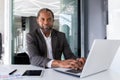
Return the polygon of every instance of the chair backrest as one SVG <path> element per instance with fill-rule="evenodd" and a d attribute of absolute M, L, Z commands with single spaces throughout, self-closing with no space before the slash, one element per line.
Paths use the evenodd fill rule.
<path fill-rule="evenodd" d="M 30 64 L 29 57 L 27 54 L 28 53 L 23 52 L 25 53 L 19 53 L 15 54 L 14 59 L 14 64 Z"/>

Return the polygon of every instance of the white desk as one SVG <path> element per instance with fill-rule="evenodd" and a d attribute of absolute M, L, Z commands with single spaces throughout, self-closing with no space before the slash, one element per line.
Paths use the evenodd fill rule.
<path fill-rule="evenodd" d="M 73 76 L 72 76 L 65 74 L 60 73 L 55 71 L 51 69 L 45 69 L 38 67 L 30 65 L 0 65 L 0 80 L 6 80 L 4 79 L 11 80 L 120 80 L 120 74 L 117 73 L 111 70 L 106 71 L 95 75 L 80 79 L 80 78 Z M 18 74 L 20 75 L 26 70 L 30 69 L 28 70 L 32 69 L 36 69 L 35 70 L 39 69 L 43 69 L 44 71 L 44 73 L 42 77 L 28 77 L 18 76 Z M 2 75 L 4 70 L 5 72 L 6 70 L 6 72 L 10 70 L 14 70 L 12 69 L 18 69 L 17 72 L 15 72 L 13 76 L 3 75 Z M 9 77 L 10 79 L 7 78 Z"/>

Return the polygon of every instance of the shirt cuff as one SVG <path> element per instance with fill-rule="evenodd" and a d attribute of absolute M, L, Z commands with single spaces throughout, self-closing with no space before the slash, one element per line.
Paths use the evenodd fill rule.
<path fill-rule="evenodd" d="M 53 67 L 51 66 L 53 61 L 55 60 L 50 60 L 47 64 L 46 66 L 49 68 Z"/>

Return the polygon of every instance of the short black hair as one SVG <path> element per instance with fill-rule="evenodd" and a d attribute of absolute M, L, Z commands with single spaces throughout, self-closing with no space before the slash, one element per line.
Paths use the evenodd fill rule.
<path fill-rule="evenodd" d="M 37 19 L 39 17 L 41 12 L 44 11 L 49 11 L 52 15 L 52 16 L 54 20 L 54 15 L 52 11 L 53 10 L 51 10 L 47 8 L 44 8 L 40 9 L 37 15 Z"/>

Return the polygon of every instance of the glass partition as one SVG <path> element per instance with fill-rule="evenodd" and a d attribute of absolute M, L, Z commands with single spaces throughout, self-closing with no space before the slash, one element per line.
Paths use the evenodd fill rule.
<path fill-rule="evenodd" d="M 59 30 L 65 33 L 70 46 L 73 52 L 73 53 L 77 55 L 78 53 L 78 0 L 61 0 L 60 9 L 59 22 L 60 22 L 59 26 L 60 26 Z"/>

